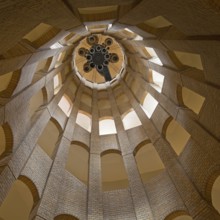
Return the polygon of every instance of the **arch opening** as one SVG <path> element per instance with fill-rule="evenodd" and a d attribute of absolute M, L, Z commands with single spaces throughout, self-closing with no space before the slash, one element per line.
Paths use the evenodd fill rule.
<path fill-rule="evenodd" d="M 89 115 L 89 114 L 82 111 L 79 111 L 76 118 L 76 123 L 80 126 L 86 130 L 91 133 L 91 129 L 92 125 L 91 115 Z"/>
<path fill-rule="evenodd" d="M 89 148 L 85 144 L 78 142 L 73 142 L 70 147 L 66 164 L 66 170 L 68 171 L 74 176 L 85 184 L 87 185 L 88 181 L 88 177 L 89 161 Z"/>
<path fill-rule="evenodd" d="M 200 70 L 203 70 L 203 67 L 201 57 L 199 54 L 190 53 L 179 51 L 174 51 L 175 54 L 179 61 L 184 65 L 196 68 Z"/>
<path fill-rule="evenodd" d="M 101 156 L 101 163 L 102 183 L 102 187 L 103 191 L 108 191 L 126 188 L 129 186 L 128 179 L 127 175 L 122 156 L 121 155 L 120 151 L 114 150 L 108 150 L 110 151 L 103 152 Z"/>
<path fill-rule="evenodd" d="M 126 130 L 136 127 L 141 126 L 142 124 L 136 113 L 133 109 L 130 109 L 129 112 L 125 113 L 123 117 L 122 115 L 122 120 L 125 131 Z"/>
<path fill-rule="evenodd" d="M 0 218 L 1 218 L 9 220 L 20 219 L 25 220 L 29 220 L 29 216 L 34 205 L 34 199 L 32 194 L 29 188 L 24 182 L 20 180 L 16 180 L 13 184 L 8 193 L 7 196 L 2 204 L 0 208 Z"/>
<path fill-rule="evenodd" d="M 112 118 L 108 118 L 106 119 L 100 119 L 99 124 L 99 135 L 104 135 L 115 134 L 117 133 L 114 120 Z"/>
<path fill-rule="evenodd" d="M 55 119 L 51 119 L 46 126 L 38 140 L 37 144 L 41 147 L 50 158 L 52 158 L 57 145 L 57 143 L 59 140 L 60 135 L 62 131 L 62 129 L 58 123 Z"/>
<path fill-rule="evenodd" d="M 185 87 L 182 87 L 182 96 L 183 104 L 187 107 L 193 111 L 197 114 L 199 114 L 200 111 L 204 103 L 205 99 L 204 97 L 193 91 Z"/>
<path fill-rule="evenodd" d="M 21 73 L 21 69 L 17 70 L 16 71 L 10 72 L 0 75 L 0 97 L 9 97 L 13 95 L 14 90 L 15 90 L 20 79 Z"/>
<path fill-rule="evenodd" d="M 58 105 L 60 108 L 65 114 L 65 115 L 69 117 L 72 109 L 73 104 L 71 100 L 68 95 L 64 94 L 58 104 Z"/>
<path fill-rule="evenodd" d="M 143 183 L 147 183 L 150 179 L 162 172 L 165 168 L 165 167 L 159 156 L 152 143 L 146 142 L 142 143 L 144 144 L 141 143 L 137 146 L 134 152 L 135 152 L 135 157 L 138 169 L 142 179 Z"/>
<path fill-rule="evenodd" d="M 150 57 L 149 60 L 150 61 L 161 66 L 163 66 L 163 64 L 157 54 L 154 49 L 149 47 L 145 47 L 145 49 L 149 57 Z"/>
<path fill-rule="evenodd" d="M 0 161 L 12 153 L 13 149 L 13 135 L 12 131 L 10 127 L 6 122 L 5 124 L 1 125 L 0 128 Z M 0 165 L 0 172 L 3 165 L 4 168 L 4 163 L 5 165 L 4 161 L 2 165 Z"/>
<path fill-rule="evenodd" d="M 177 122 L 174 119 L 170 118 L 169 117 L 167 124 L 165 121 L 165 126 L 167 126 L 167 127 L 163 129 L 165 133 L 165 136 L 167 140 L 170 144 L 178 156 L 179 155 L 180 155 L 187 143 L 190 138 L 190 134 Z"/>
<path fill-rule="evenodd" d="M 220 212 L 220 174 L 215 180 L 212 187 L 211 194 L 212 204 L 214 207 L 218 212 L 219 214 Z"/>
<path fill-rule="evenodd" d="M 151 83 L 151 86 L 157 90 L 157 91 L 161 93 L 163 86 L 164 81 L 164 77 L 163 75 L 159 73 L 154 70 L 151 71 L 152 75 L 152 79 L 153 83 Z"/>
<path fill-rule="evenodd" d="M 147 116 L 148 118 L 152 118 L 151 117 L 153 114 L 158 104 L 158 101 L 151 96 L 151 94 L 147 93 L 147 94 L 144 99 L 143 104 L 142 102 L 141 106 L 143 110 Z"/>

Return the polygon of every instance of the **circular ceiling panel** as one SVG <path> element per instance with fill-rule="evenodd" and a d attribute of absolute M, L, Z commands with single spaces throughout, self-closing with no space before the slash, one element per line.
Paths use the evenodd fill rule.
<path fill-rule="evenodd" d="M 102 88 L 107 82 L 112 83 L 116 81 L 124 73 L 125 69 L 125 61 L 126 61 L 123 49 L 121 46 L 113 37 L 105 35 L 99 34 L 93 34 L 86 37 L 80 41 L 78 46 L 75 48 L 74 55 L 74 67 L 76 71 L 77 76 L 88 86 L 92 88 Z"/>

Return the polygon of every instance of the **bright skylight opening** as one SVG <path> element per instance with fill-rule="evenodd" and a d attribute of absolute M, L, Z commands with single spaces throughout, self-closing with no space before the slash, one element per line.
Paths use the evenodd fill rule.
<path fill-rule="evenodd" d="M 54 94 L 57 94 L 62 86 L 61 74 L 59 73 L 56 75 L 55 75 L 53 79 L 54 83 Z"/>
<path fill-rule="evenodd" d="M 55 43 L 51 46 L 50 45 L 50 49 L 55 49 L 62 48 L 64 46 L 62 45 L 58 42 L 57 42 Z"/>
<path fill-rule="evenodd" d="M 117 134 L 115 133 L 117 133 L 114 121 L 113 119 L 106 119 L 99 121 L 99 135 Z"/>
<path fill-rule="evenodd" d="M 142 40 L 143 40 L 143 37 L 139 35 L 135 34 L 137 35 L 133 40 L 137 41 Z"/>
<path fill-rule="evenodd" d="M 84 114 L 79 112 L 77 115 L 76 122 L 77 124 L 89 132 L 91 132 L 91 118 L 88 116 Z"/>
<path fill-rule="evenodd" d="M 152 62 L 158 64 L 158 65 L 163 66 L 162 62 L 161 61 L 153 48 L 147 47 L 145 47 L 145 48 L 150 55 L 151 57 L 151 59 L 148 59 Z"/>
<path fill-rule="evenodd" d="M 61 98 L 61 99 L 58 105 L 65 114 L 69 117 L 69 116 L 71 112 L 72 107 L 72 103 L 69 98 L 65 95 Z"/>
<path fill-rule="evenodd" d="M 135 111 L 133 110 L 131 111 L 125 115 L 122 121 L 123 123 L 124 129 L 127 130 L 132 128 L 137 127 L 141 125 L 142 125 L 142 124 Z"/>
<path fill-rule="evenodd" d="M 148 93 L 145 98 L 144 103 L 143 101 L 143 106 L 141 106 L 144 111 L 148 117 L 148 118 L 152 118 L 151 117 L 156 108 L 158 104 L 158 102 Z"/>
<path fill-rule="evenodd" d="M 152 71 L 153 84 L 151 84 L 153 88 L 154 87 L 158 92 L 161 92 L 162 90 L 163 85 L 164 81 L 164 76 L 161 74 L 153 70 Z"/>
<path fill-rule="evenodd" d="M 109 24 L 108 26 L 108 30 L 111 29 L 112 25 L 113 24 Z"/>

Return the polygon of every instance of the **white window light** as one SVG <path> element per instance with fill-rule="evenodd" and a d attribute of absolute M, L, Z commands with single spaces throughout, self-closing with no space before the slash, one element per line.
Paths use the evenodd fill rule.
<path fill-rule="evenodd" d="M 54 89 L 58 87 L 59 85 L 59 79 L 58 74 L 54 76 Z"/>
<path fill-rule="evenodd" d="M 58 42 L 57 42 L 55 43 L 51 46 L 50 45 L 50 49 L 55 49 L 62 48 L 64 46 L 62 45 Z"/>
<path fill-rule="evenodd" d="M 111 29 L 112 25 L 113 24 L 109 24 L 107 29 L 109 29 L 107 30 Z"/>
<path fill-rule="evenodd" d="M 65 114 L 69 117 L 70 113 L 71 113 L 72 105 L 71 100 L 70 102 L 69 98 L 64 95 L 61 99 L 58 105 Z"/>
<path fill-rule="evenodd" d="M 115 134 L 117 133 L 114 121 L 113 119 L 105 119 L 100 121 L 99 122 L 99 135 Z"/>
<path fill-rule="evenodd" d="M 156 108 L 158 104 L 157 100 L 156 100 L 148 93 L 145 98 L 142 106 L 141 106 L 145 113 L 148 117 L 148 118 L 152 118 L 151 117 Z"/>
<path fill-rule="evenodd" d="M 150 59 L 149 60 L 154 63 L 159 64 L 157 65 L 163 66 L 163 65 L 161 61 L 153 48 L 147 47 L 145 47 L 145 48 L 152 58 Z"/>
<path fill-rule="evenodd" d="M 143 37 L 139 35 L 135 34 L 138 35 L 132 40 L 138 41 L 143 40 Z"/>
<path fill-rule="evenodd" d="M 79 112 L 77 115 L 76 122 L 77 124 L 89 132 L 91 132 L 91 118 L 88 116 L 84 114 Z"/>
<path fill-rule="evenodd" d="M 125 28 L 123 29 L 131 33 L 135 33 L 134 32 L 127 28 Z"/>
<path fill-rule="evenodd" d="M 61 78 L 61 76 L 59 72 L 57 75 L 55 75 L 53 79 L 54 83 L 54 94 L 57 94 L 59 91 L 62 85 Z"/>
<path fill-rule="evenodd" d="M 142 124 L 140 120 L 134 110 L 131 111 L 125 115 L 122 121 L 123 121 L 123 125 L 125 130 L 126 130 L 142 125 Z"/>
<path fill-rule="evenodd" d="M 152 71 L 152 76 L 154 84 L 151 84 L 153 88 L 154 87 L 158 92 L 161 92 L 162 90 L 163 85 L 164 81 L 164 76 L 161 74 L 153 70 Z"/>

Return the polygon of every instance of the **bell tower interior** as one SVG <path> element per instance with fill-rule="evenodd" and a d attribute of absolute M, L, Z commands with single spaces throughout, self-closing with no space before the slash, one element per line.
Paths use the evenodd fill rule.
<path fill-rule="evenodd" d="M 0 220 L 220 220 L 220 34 L 220 2 L 216 0 L 104 0 L 39 0 L 13 1 L 0 1 Z"/>

